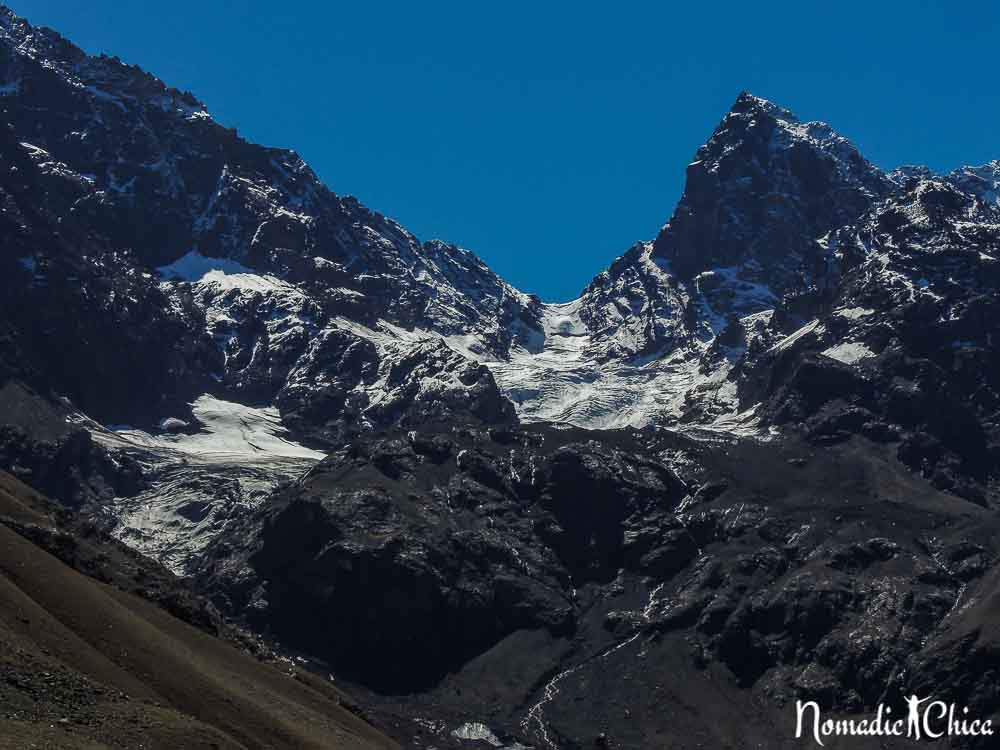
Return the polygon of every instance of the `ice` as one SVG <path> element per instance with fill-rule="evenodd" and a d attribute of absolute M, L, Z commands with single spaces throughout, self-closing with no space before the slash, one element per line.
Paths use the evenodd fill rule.
<path fill-rule="evenodd" d="M 583 301 L 582 297 L 567 303 L 545 305 L 543 317 L 543 330 L 546 336 L 586 336 L 590 333 L 580 317 L 580 311 Z"/>
<path fill-rule="evenodd" d="M 841 308 L 834 311 L 834 314 L 847 319 L 856 320 L 874 314 L 875 310 L 861 307 L 853 307 L 851 308 Z"/>
<path fill-rule="evenodd" d="M 213 269 L 204 274 L 198 281 L 198 285 L 209 285 L 221 289 L 236 289 L 266 293 L 274 292 L 296 295 L 299 294 L 294 286 L 273 276 L 250 273 L 230 272 L 220 269 Z"/>
<path fill-rule="evenodd" d="M 658 357 L 603 361 L 599 354 L 602 347 L 595 346 L 590 333 L 578 316 L 578 301 L 562 305 L 545 305 L 542 318 L 547 337 L 540 352 L 516 351 L 509 361 L 487 362 L 502 390 L 515 404 L 522 420 L 562 422 L 592 428 L 640 427 L 653 423 L 671 423 L 681 419 L 689 391 L 698 390 L 710 408 L 728 415 L 736 412 L 735 385 L 726 379 L 731 366 L 726 362 L 707 375 L 700 370 L 699 357 L 706 345 L 700 344 Z"/>
<path fill-rule="evenodd" d="M 477 722 L 470 722 L 464 724 L 452 731 L 451 735 L 457 739 L 477 741 L 482 741 L 494 747 L 499 747 L 503 744 L 493 732 L 484 724 Z"/>
<path fill-rule="evenodd" d="M 287 439 L 288 430 L 282 425 L 277 407 L 259 408 L 222 400 L 205 393 L 191 404 L 192 413 L 202 429 L 196 434 L 165 434 L 153 435 L 140 430 L 120 430 L 115 432 L 117 447 L 127 447 L 128 443 L 145 448 L 164 448 L 195 456 L 217 455 L 236 456 L 283 456 L 320 460 L 326 455 Z"/>
<path fill-rule="evenodd" d="M 822 351 L 823 355 L 847 364 L 855 364 L 864 359 L 876 356 L 875 353 L 863 344 L 858 342 L 845 342 Z"/>
<path fill-rule="evenodd" d="M 822 328 L 819 324 L 819 319 L 814 320 L 787 336 L 772 347 L 770 351 L 782 351 L 793 345 L 795 342 L 813 332 L 821 332 Z"/>
<path fill-rule="evenodd" d="M 169 417 L 162 420 L 158 425 L 160 430 L 170 432 L 181 430 L 189 426 L 189 423 L 174 417 Z"/>
<path fill-rule="evenodd" d="M 450 348 L 458 352 L 468 359 L 481 362 L 488 361 L 495 361 L 496 357 L 486 350 L 481 341 L 479 336 L 472 334 L 464 334 L 460 335 L 449 335 L 441 337 Z"/>
<path fill-rule="evenodd" d="M 716 335 L 726 325 L 726 318 L 713 310 L 699 290 L 688 290 L 672 276 L 668 263 L 653 256 L 652 242 L 638 249 L 636 271 L 613 277 L 604 273 L 598 289 L 568 303 L 540 305 L 540 342 L 513 348 L 509 359 L 486 361 L 503 393 L 514 403 L 520 418 L 526 422 L 547 421 L 598 429 L 663 425 L 709 431 L 729 430 L 741 434 L 757 433 L 756 407 L 739 412 L 736 383 L 728 378 L 738 352 L 726 350 L 708 369 L 703 365 Z M 725 288 L 734 307 L 747 314 L 742 319 L 750 339 L 765 335 L 756 329 L 772 317 L 775 297 L 768 287 L 741 279 L 737 267 L 712 269 L 702 279 L 712 277 L 713 289 Z M 704 408 L 691 423 L 687 423 L 691 396 Z M 682 311 L 695 308 L 690 330 L 680 323 Z M 656 331 L 656 347 L 649 349 L 651 332 Z"/>
<path fill-rule="evenodd" d="M 113 499 L 115 516 L 121 521 L 113 534 L 129 545 L 160 560 L 179 575 L 191 574 L 199 552 L 221 533 L 230 521 L 243 515 L 264 501 L 279 483 L 300 477 L 326 455 L 290 440 L 286 429 L 282 426 L 277 409 L 253 407 L 229 402 L 204 394 L 190 406 L 202 429 L 196 434 L 168 433 L 153 434 L 126 426 L 102 427 L 80 414 L 76 421 L 90 430 L 95 440 L 115 454 L 121 452 L 133 457 L 142 466 L 150 488 L 134 497 Z"/>
<path fill-rule="evenodd" d="M 250 269 L 235 261 L 227 258 L 215 258 L 203 256 L 196 250 L 192 250 L 174 262 L 156 269 L 159 274 L 164 278 L 182 281 L 197 282 L 210 273 L 214 271 L 233 274 L 252 273 Z"/>

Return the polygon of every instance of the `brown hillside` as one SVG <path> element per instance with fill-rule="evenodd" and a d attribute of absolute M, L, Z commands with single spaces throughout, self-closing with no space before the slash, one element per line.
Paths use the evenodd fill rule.
<path fill-rule="evenodd" d="M 341 705 L 341 694 L 317 678 L 257 661 L 228 644 L 177 619 L 150 602 L 80 574 L 4 524 L 0 526 L 0 748 L 218 748 L 311 748 L 359 750 L 394 747 L 393 743 Z M 49 524 L 36 494 L 6 474 L 0 482 L 0 515 L 17 524 Z"/>

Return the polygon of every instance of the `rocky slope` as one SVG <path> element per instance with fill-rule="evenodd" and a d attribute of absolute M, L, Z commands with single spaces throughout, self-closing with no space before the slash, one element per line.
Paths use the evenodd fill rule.
<path fill-rule="evenodd" d="M 0 464 L 195 582 L 227 611 L 355 686 L 402 741 L 417 747 L 778 747 L 787 739 L 788 705 L 805 696 L 852 715 L 929 685 L 988 716 L 1000 710 L 991 679 L 995 650 L 997 476 L 1000 465 L 1000 163 L 937 175 L 915 166 L 884 173 L 825 123 L 804 123 L 773 103 L 742 93 L 690 165 L 683 197 L 657 238 L 632 246 L 570 303 L 548 304 L 510 287 L 468 251 L 438 241 L 420 242 L 397 223 L 329 190 L 295 153 L 253 145 L 214 122 L 201 102 L 116 59 L 87 56 L 63 38 L 0 9 L 0 379 Z"/>
<path fill-rule="evenodd" d="M 164 748 L 390 748 L 396 745 L 345 708 L 343 694 L 287 664 L 265 664 L 218 638 L 226 629 L 216 612 L 192 595 L 163 568 L 92 531 L 82 534 L 75 519 L 6 474 L 0 474 L 0 717 L 0 747 L 86 748 L 90 750 L 135 747 Z"/>
<path fill-rule="evenodd" d="M 202 586 L 278 641 L 321 659 L 359 686 L 371 706 L 413 747 L 460 747 L 472 724 L 507 747 L 717 748 L 796 747 L 789 729 L 795 698 L 816 700 L 837 716 L 867 712 L 880 702 L 896 705 L 912 691 L 960 700 L 979 716 L 997 716 L 1000 706 L 992 681 L 997 512 L 940 491 L 902 464 L 891 449 L 858 437 L 820 449 L 806 441 L 704 443 L 661 430 L 598 432 L 535 426 L 511 431 L 390 434 L 358 442 L 334 454 L 211 547 Z"/>

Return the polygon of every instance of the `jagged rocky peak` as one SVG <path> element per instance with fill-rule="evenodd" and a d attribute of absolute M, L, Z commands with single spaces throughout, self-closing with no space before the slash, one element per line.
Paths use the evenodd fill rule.
<path fill-rule="evenodd" d="M 113 82 L 125 86 L 134 94 L 149 93 L 162 93 L 183 102 L 189 111 L 198 110 L 204 111 L 204 105 L 190 93 L 166 86 L 160 79 L 136 66 L 123 63 L 117 56 L 100 55 L 90 56 L 56 31 L 47 27 L 36 27 L 19 17 L 8 7 L 0 4 L 0 38 L 16 46 L 18 55 L 28 60 L 45 60 L 45 68 L 63 77 L 69 77 L 82 88 L 89 84 L 101 82 Z"/>
<path fill-rule="evenodd" d="M 686 279 L 713 268 L 736 268 L 744 277 L 767 283 L 777 294 L 809 290 L 827 262 L 820 239 L 830 230 L 853 221 L 891 190 L 893 184 L 880 170 L 865 160 L 854 145 L 821 122 L 801 122 L 794 114 L 770 102 L 743 91 L 687 170 L 686 189 L 673 215 L 655 240 L 654 255 L 669 262 L 673 272 Z"/>
<path fill-rule="evenodd" d="M 914 191 L 920 188 L 922 182 L 946 183 L 961 192 L 976 199 L 987 209 L 1000 208 L 1000 160 L 994 160 L 979 166 L 962 166 L 945 175 L 936 173 L 925 165 L 906 165 L 895 168 L 887 175 L 891 181 L 904 190 Z"/>
<path fill-rule="evenodd" d="M 987 204 L 996 207 L 1000 207 L 1000 160 L 994 160 L 979 167 L 965 166 L 952 172 L 949 176 L 949 180 L 965 192 L 971 193 Z"/>
<path fill-rule="evenodd" d="M 593 280 L 584 291 L 579 307 L 580 318 L 597 340 L 610 340 L 613 353 L 624 356 L 670 352 L 692 338 L 711 339 L 731 321 L 775 309 L 785 296 L 800 297 L 811 310 L 832 289 L 840 270 L 825 235 L 854 221 L 895 188 L 896 184 L 863 158 L 855 147 L 823 122 L 801 122 L 794 114 L 768 101 L 743 92 L 688 168 L 685 192 L 672 217 L 653 243 L 638 243 Z"/>

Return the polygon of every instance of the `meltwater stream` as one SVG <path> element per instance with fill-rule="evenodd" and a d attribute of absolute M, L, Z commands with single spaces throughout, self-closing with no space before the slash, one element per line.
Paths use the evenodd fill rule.
<path fill-rule="evenodd" d="M 580 663 L 561 672 L 554 677 L 543 687 L 541 699 L 530 708 L 521 723 L 521 729 L 527 734 L 534 734 L 551 750 L 561 750 L 549 733 L 549 726 L 545 718 L 545 709 L 559 694 L 559 684 L 568 677 L 596 661 L 602 660 L 635 642 L 643 634 L 641 630 L 628 638 L 601 651 Z M 647 623 L 651 620 L 655 608 L 660 603 L 657 598 L 664 585 L 661 583 L 650 591 L 646 603 L 641 611 L 642 620 Z"/>

